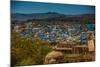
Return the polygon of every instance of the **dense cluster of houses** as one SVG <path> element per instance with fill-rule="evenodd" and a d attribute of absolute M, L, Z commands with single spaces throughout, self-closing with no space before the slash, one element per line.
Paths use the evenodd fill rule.
<path fill-rule="evenodd" d="M 45 41 L 52 42 L 59 42 L 63 41 L 61 42 L 68 40 L 79 41 L 77 42 L 85 43 L 87 38 L 87 35 L 85 33 L 81 33 L 83 32 L 90 31 L 89 29 L 89 28 L 92 29 L 91 31 L 95 31 L 94 30 L 94 24 L 91 25 L 87 24 L 89 25 L 83 24 L 71 24 L 67 23 L 61 24 L 56 24 L 52 25 L 54 24 L 51 25 L 47 24 L 48 25 L 43 24 L 45 25 L 41 24 L 36 24 L 33 22 L 29 22 L 27 23 L 19 24 L 15 24 L 13 30 L 14 31 L 25 37 L 32 35 L 34 35 L 34 37 L 38 37 L 43 40 Z"/>

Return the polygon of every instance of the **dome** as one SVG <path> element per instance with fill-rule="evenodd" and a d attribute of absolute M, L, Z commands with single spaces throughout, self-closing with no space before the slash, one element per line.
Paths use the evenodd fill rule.
<path fill-rule="evenodd" d="M 45 62 L 43 63 L 47 64 L 60 63 L 64 61 L 64 56 L 62 52 L 58 51 L 53 51 L 49 53 L 48 53 L 45 58 Z"/>

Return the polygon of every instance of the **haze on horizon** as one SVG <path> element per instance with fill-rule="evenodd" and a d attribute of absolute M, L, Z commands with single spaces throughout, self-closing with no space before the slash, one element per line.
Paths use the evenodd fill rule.
<path fill-rule="evenodd" d="M 24 14 L 39 13 L 43 13 L 52 12 L 56 12 L 62 14 L 70 15 L 85 14 L 95 14 L 95 6 L 83 5 L 76 5 L 72 4 L 74 5 L 70 4 L 65 4 L 51 3 L 36 2 L 32 2 L 18 1 L 11 1 L 11 13 L 20 13 Z"/>

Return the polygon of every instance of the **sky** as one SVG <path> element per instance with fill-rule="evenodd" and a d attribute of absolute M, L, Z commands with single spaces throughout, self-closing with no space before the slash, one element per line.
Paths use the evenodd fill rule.
<path fill-rule="evenodd" d="M 38 13 L 44 13 L 51 12 L 55 12 L 63 14 L 70 15 L 85 14 L 94 14 L 95 12 L 95 7 L 94 6 L 84 5 L 77 5 L 73 4 L 75 5 L 69 4 L 65 4 L 51 3 L 45 3 L 41 2 L 43 3 L 39 2 L 32 2 L 18 1 L 11 1 L 11 13 L 21 13 L 25 14 Z"/>

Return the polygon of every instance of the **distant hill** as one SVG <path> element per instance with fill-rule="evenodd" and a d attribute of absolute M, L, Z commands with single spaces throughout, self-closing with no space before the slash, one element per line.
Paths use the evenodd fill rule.
<path fill-rule="evenodd" d="M 74 15 L 66 15 L 54 12 L 49 12 L 45 13 L 37 13 L 27 14 L 23 14 L 17 13 L 11 14 L 11 20 L 14 21 L 21 21 L 34 20 L 40 20 L 53 21 L 58 21 L 56 20 L 60 21 L 62 20 L 65 21 L 69 21 L 73 22 L 74 21 L 79 22 L 77 21 L 84 22 L 88 22 L 86 21 L 94 22 L 95 18 L 95 14 L 88 14 Z"/>
<path fill-rule="evenodd" d="M 31 19 L 40 19 L 53 18 L 54 17 L 65 16 L 65 15 L 53 12 L 50 12 L 46 13 L 38 13 L 26 14 L 14 13 L 16 14 L 11 14 L 11 19 L 14 20 L 25 21 Z"/>

